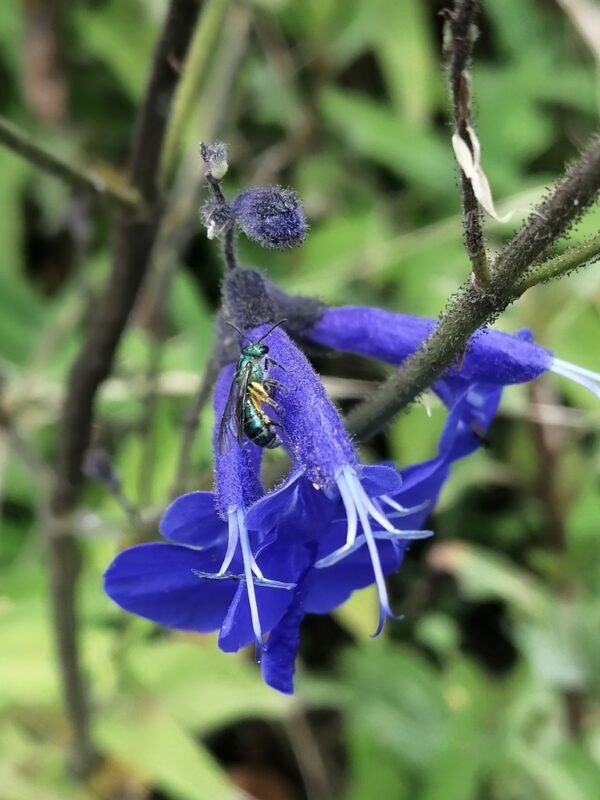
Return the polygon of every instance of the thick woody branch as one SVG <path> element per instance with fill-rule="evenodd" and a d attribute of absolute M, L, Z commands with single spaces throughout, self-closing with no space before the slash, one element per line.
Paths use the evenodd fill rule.
<path fill-rule="evenodd" d="M 171 0 L 155 53 L 145 96 L 137 118 L 129 174 L 130 185 L 138 192 L 150 210 L 145 220 L 131 220 L 121 213 L 116 220 L 113 266 L 105 288 L 99 299 L 84 342 L 70 372 L 61 421 L 55 484 L 51 502 L 53 524 L 50 533 L 51 594 L 54 625 L 66 707 L 73 731 L 73 767 L 79 774 L 87 775 L 93 767 L 95 758 L 89 732 L 89 708 L 79 660 L 75 595 L 80 561 L 79 550 L 68 516 L 76 504 L 82 484 L 82 466 L 90 441 L 96 393 L 100 385 L 110 373 L 117 348 L 146 272 L 150 253 L 160 217 L 159 188 L 156 183 L 169 112 L 200 9 L 200 0 Z"/>
<path fill-rule="evenodd" d="M 145 221 L 131 221 L 123 217 L 118 217 L 115 232 L 113 266 L 106 286 L 100 298 L 85 341 L 71 370 L 62 418 L 56 489 L 53 499 L 53 508 L 56 513 L 63 513 L 71 509 L 76 501 L 82 480 L 81 466 L 89 444 L 95 396 L 99 386 L 111 370 L 115 353 L 145 274 L 161 211 L 157 198 L 158 190 L 156 179 L 169 111 L 200 8 L 198 0 L 171 0 L 163 32 L 158 43 L 146 95 L 137 120 L 133 151 L 130 163 L 130 183 L 153 208 Z"/>

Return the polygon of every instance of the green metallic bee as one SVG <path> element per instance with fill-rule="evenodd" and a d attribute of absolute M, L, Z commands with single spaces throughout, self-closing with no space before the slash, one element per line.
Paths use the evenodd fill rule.
<path fill-rule="evenodd" d="M 281 441 L 275 430 L 277 423 L 273 422 L 261 407 L 261 404 L 278 407 L 272 396 L 274 390 L 282 387 L 279 382 L 265 377 L 270 364 L 281 367 L 275 360 L 268 356 L 269 348 L 263 341 L 274 329 L 287 320 L 281 320 L 270 328 L 258 341 L 242 347 L 241 354 L 236 366 L 231 388 L 224 410 L 217 438 L 217 449 L 222 454 L 227 452 L 235 441 L 242 447 L 244 435 L 257 446 L 268 449 L 273 449 L 281 445 Z M 245 335 L 233 323 L 226 323 L 239 333 L 242 341 Z"/>

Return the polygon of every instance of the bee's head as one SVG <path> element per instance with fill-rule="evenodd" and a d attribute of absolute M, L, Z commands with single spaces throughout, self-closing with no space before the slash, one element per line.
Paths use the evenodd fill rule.
<path fill-rule="evenodd" d="M 253 343 L 244 347 L 242 350 L 243 355 L 256 358 L 260 358 L 266 355 L 270 351 L 267 345 L 263 343 Z"/>

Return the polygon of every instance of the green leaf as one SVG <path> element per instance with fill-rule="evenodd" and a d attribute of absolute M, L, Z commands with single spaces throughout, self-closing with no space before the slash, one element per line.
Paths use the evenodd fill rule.
<path fill-rule="evenodd" d="M 125 696 L 118 698 L 113 705 L 98 716 L 94 723 L 94 734 L 99 746 L 103 751 L 140 772 L 150 782 L 175 795 L 180 800 L 233 800 L 235 792 L 206 750 L 160 705 L 150 696 L 139 696 L 134 697 Z"/>
<path fill-rule="evenodd" d="M 161 697 L 161 701 L 173 716 L 187 727 L 199 731 L 205 731 L 241 718 L 256 716 L 278 717 L 289 707 L 289 699 L 266 686 L 256 666 L 230 654 L 225 654 L 218 650 L 214 637 L 197 637 L 190 641 L 178 641 L 173 637 L 166 641 L 154 642 L 136 648 L 130 655 L 131 668 L 136 678 L 141 684 Z M 210 681 L 202 680 L 201 675 L 210 675 Z"/>
<path fill-rule="evenodd" d="M 538 617 L 547 609 L 548 598 L 536 580 L 531 576 L 520 570 L 502 555 L 462 542 L 448 542 L 434 547 L 430 560 L 436 568 L 451 573 L 458 581 L 462 590 L 467 597 L 478 600 L 494 598 L 500 598 L 527 615 Z"/>
<path fill-rule="evenodd" d="M 376 647 L 370 643 L 359 650 L 345 654 L 343 676 L 347 696 L 344 706 L 351 720 L 383 747 L 394 753 L 404 762 L 414 768 L 425 769 L 444 742 L 447 712 L 436 673 L 425 660 L 408 651 L 382 643 Z"/>
<path fill-rule="evenodd" d="M 422 127 L 431 119 L 436 96 L 441 94 L 441 73 L 438 63 L 438 55 L 434 51 L 427 15 L 427 6 L 420 0 L 383 0 L 379 5 L 386 21 L 386 26 L 379 26 L 374 42 L 383 74 L 395 109 L 411 123 Z M 363 4 L 369 8 L 372 4 Z M 372 14 L 376 10 L 370 8 Z"/>
<path fill-rule="evenodd" d="M 560 764 L 549 754 L 544 754 L 534 751 L 531 747 L 527 747 L 522 744 L 514 748 L 513 757 L 515 763 L 539 791 L 541 797 L 545 800 L 589 800 L 570 775 L 565 767 Z"/>
<path fill-rule="evenodd" d="M 328 126 L 357 154 L 386 167 L 408 181 L 417 191 L 433 193 L 434 198 L 454 198 L 456 194 L 455 181 L 455 171 L 449 135 L 446 141 L 438 136 L 394 115 L 386 106 L 360 94 L 328 89 L 321 92 L 320 107 Z"/>
<path fill-rule="evenodd" d="M 394 800 L 407 800 L 411 799 L 410 781 L 405 769 L 395 756 L 388 751 L 381 748 L 361 727 L 359 723 L 350 727 L 347 738 L 348 756 L 351 767 L 351 773 L 350 784 L 346 800 L 366 800 L 366 798 L 394 798 Z"/>
<path fill-rule="evenodd" d="M 89 6 L 81 6 L 73 16 L 79 40 L 82 46 L 95 54 L 110 70 L 133 100 L 138 100 L 144 87 L 149 62 L 155 35 L 154 25 L 137 0 L 127 3 L 110 0 L 99 9 Z"/>
<path fill-rule="evenodd" d="M 2 642 L 3 656 L 0 660 L 0 710 L 16 706 L 33 706 L 40 707 L 55 706 L 60 698 L 50 632 L 41 602 L 35 609 L 12 606 L 8 598 L 0 597 L 0 637 Z"/>

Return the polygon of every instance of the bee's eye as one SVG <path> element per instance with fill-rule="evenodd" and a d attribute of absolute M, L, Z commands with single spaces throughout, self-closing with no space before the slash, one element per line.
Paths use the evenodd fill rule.
<path fill-rule="evenodd" d="M 263 355 L 265 355 L 269 352 L 269 348 L 268 346 L 263 344 L 262 346 L 261 344 L 261 351 Z"/>

